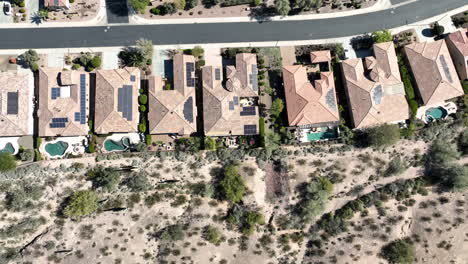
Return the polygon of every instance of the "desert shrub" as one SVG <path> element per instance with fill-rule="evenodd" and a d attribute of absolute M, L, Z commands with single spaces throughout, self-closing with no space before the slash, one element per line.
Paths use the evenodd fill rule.
<path fill-rule="evenodd" d="M 399 239 L 389 243 L 382 248 L 381 253 L 382 257 L 386 259 L 389 263 L 409 264 L 413 263 L 415 255 L 415 250 L 413 245 L 407 241 Z"/>
<path fill-rule="evenodd" d="M 0 238 L 4 240 L 8 238 L 16 238 L 29 234 L 36 232 L 39 226 L 43 225 L 47 222 L 45 218 L 43 217 L 27 217 L 19 221 L 12 224 L 1 228 L 0 231 Z"/>
<path fill-rule="evenodd" d="M 98 189 L 96 188 L 101 188 L 106 191 L 111 191 L 115 189 L 119 183 L 120 181 L 120 174 L 117 172 L 112 168 L 105 168 L 101 166 L 99 166 L 87 172 L 87 178 L 92 181 L 93 187 L 93 188 Z"/>
<path fill-rule="evenodd" d="M 453 145 L 447 143 L 440 140 L 436 140 L 430 147 L 426 156 L 425 161 L 425 175 L 434 183 L 439 183 L 446 184 L 450 187 L 451 183 L 450 177 L 451 173 L 457 172 L 457 174 L 462 173 L 459 168 L 452 163 L 460 157 L 460 154 Z"/>
<path fill-rule="evenodd" d="M 227 223 L 233 226 L 236 226 L 243 235 L 248 236 L 252 235 L 255 231 L 255 227 L 259 224 L 261 225 L 265 224 L 264 217 L 262 214 L 255 210 L 248 209 L 244 206 L 238 204 L 234 204 L 230 209 L 227 214 L 226 219 Z"/>
<path fill-rule="evenodd" d="M 85 190 L 83 191 L 77 191 L 71 195 L 67 204 L 63 212 L 66 216 L 73 218 L 78 218 L 89 215 L 96 211 L 98 207 L 98 198 L 97 194 L 93 191 L 89 190 Z"/>
<path fill-rule="evenodd" d="M 209 137 L 205 137 L 205 143 L 204 141 L 205 146 L 205 150 L 215 150 L 216 148 L 216 142 L 213 138 Z"/>
<path fill-rule="evenodd" d="M 4 172 L 8 171 L 13 170 L 16 168 L 16 160 L 14 156 L 9 153 L 0 153 L 0 172 Z"/>
<path fill-rule="evenodd" d="M 19 152 L 19 158 L 20 156 L 21 161 L 32 161 L 34 158 L 34 150 L 30 149 L 24 149 L 26 150 L 21 150 L 20 154 Z"/>
<path fill-rule="evenodd" d="M 224 168 L 222 177 L 223 177 L 219 183 L 221 193 L 221 197 L 226 200 L 232 203 L 237 203 L 241 201 L 243 197 L 247 190 L 244 179 L 238 172 L 238 167 L 233 165 L 229 165 Z"/>
<path fill-rule="evenodd" d="M 180 138 L 175 141 L 175 147 L 177 151 L 186 152 L 191 152 L 193 153 L 199 151 L 201 148 L 201 139 L 198 137 L 192 137 L 188 138 Z"/>
<path fill-rule="evenodd" d="M 398 125 L 392 124 L 384 124 L 379 126 L 370 128 L 365 131 L 366 137 L 366 144 L 370 146 L 377 147 L 381 147 L 395 144 L 400 138 L 400 130 Z"/>
<path fill-rule="evenodd" d="M 35 184 L 31 184 L 23 183 L 17 187 L 12 189 L 5 192 L 4 204 L 6 209 L 8 210 L 17 212 L 22 211 L 34 209 L 37 205 L 37 203 L 44 194 L 44 187 Z"/>
<path fill-rule="evenodd" d="M 327 178 L 318 176 L 307 183 L 304 183 L 298 187 L 299 197 L 300 201 L 294 206 L 293 214 L 298 218 L 298 223 L 308 223 L 316 216 L 323 212 L 325 208 L 326 203 L 329 197 L 333 190 L 333 185 Z"/>
<path fill-rule="evenodd" d="M 195 7 L 196 5 L 197 7 L 198 1 L 199 0 L 186 0 L 186 2 L 185 9 L 188 10 L 189 10 Z"/>
<path fill-rule="evenodd" d="M 372 37 L 375 43 L 380 43 L 392 41 L 392 35 L 390 31 L 388 30 L 383 30 L 381 31 L 377 31 L 372 33 Z"/>
<path fill-rule="evenodd" d="M 458 146 L 460 151 L 465 155 L 467 155 L 468 153 L 468 130 L 464 130 L 460 135 L 458 139 Z"/>
<path fill-rule="evenodd" d="M 130 176 L 126 179 L 125 184 L 131 191 L 135 192 L 139 192 L 148 190 L 149 186 L 149 182 L 146 174 L 144 173 L 137 173 Z"/>
<path fill-rule="evenodd" d="M 221 231 L 217 228 L 211 225 L 207 225 L 203 228 L 202 237 L 202 238 L 213 244 L 218 245 L 221 243 L 221 239 L 222 235 Z"/>
<path fill-rule="evenodd" d="M 37 63 L 39 60 L 40 59 L 39 56 L 35 50 L 31 50 L 31 49 L 22 54 L 18 57 L 21 62 L 32 69 L 35 64 L 37 68 Z"/>
<path fill-rule="evenodd" d="M 144 13 L 144 12 L 146 8 L 150 3 L 150 0 L 129 0 L 128 2 L 131 8 L 132 8 L 136 11 L 140 13 Z"/>
<path fill-rule="evenodd" d="M 400 174 L 406 170 L 406 165 L 404 161 L 402 160 L 400 156 L 397 156 L 390 161 L 386 170 L 384 174 L 386 177 Z"/>
<path fill-rule="evenodd" d="M 185 236 L 185 234 L 181 225 L 175 224 L 177 225 L 171 225 L 167 227 L 161 232 L 160 237 L 162 240 L 171 241 L 176 241 L 183 240 Z"/>

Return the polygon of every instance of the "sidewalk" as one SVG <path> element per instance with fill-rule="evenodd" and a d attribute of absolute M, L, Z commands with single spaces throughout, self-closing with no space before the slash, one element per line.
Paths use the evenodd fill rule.
<path fill-rule="evenodd" d="M 375 4 L 367 8 L 337 12 L 301 15 L 287 16 L 288 17 L 278 16 L 257 18 L 251 17 L 221 17 L 199 18 L 186 18 L 164 19 L 147 19 L 136 14 L 129 15 L 130 24 L 179 24 L 214 23 L 244 22 L 276 21 L 286 21 L 307 20 L 331 18 L 349 16 L 374 12 L 382 10 L 407 4 L 417 0 L 410 0 L 406 2 L 392 6 L 390 0 L 378 0 Z"/>
<path fill-rule="evenodd" d="M 4 23 L 0 24 L 0 28 L 26 28 L 49 27 L 79 27 L 92 26 L 107 25 L 106 4 L 105 0 L 100 0 L 100 5 L 99 10 L 96 16 L 89 20 L 84 21 L 70 22 L 42 22 L 38 24 L 31 22 L 31 19 L 29 18 L 30 23 Z M 34 10 L 31 10 L 30 18 L 35 14 Z M 33 0 L 37 3 L 39 0 Z M 39 9 L 38 5 L 36 8 Z"/>

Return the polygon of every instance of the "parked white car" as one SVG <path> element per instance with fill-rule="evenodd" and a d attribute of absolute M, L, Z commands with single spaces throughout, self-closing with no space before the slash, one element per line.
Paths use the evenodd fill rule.
<path fill-rule="evenodd" d="M 4 14 L 8 16 L 12 15 L 12 8 L 10 2 L 5 1 L 3 6 L 3 10 Z"/>

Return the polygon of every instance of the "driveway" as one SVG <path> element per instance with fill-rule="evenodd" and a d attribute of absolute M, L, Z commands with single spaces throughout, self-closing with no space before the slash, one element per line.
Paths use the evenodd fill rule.
<path fill-rule="evenodd" d="M 128 13 L 127 1 L 125 0 L 106 0 L 106 2 L 107 20 L 109 24 L 122 23 L 127 23 L 129 22 Z"/>

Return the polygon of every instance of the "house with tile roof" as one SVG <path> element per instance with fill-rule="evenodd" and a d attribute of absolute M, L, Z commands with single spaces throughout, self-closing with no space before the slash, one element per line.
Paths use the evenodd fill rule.
<path fill-rule="evenodd" d="M 319 127 L 334 126 L 338 125 L 340 120 L 336 97 L 333 73 L 329 71 L 319 73 L 320 77 L 312 82 L 309 79 L 309 75 L 315 75 L 315 72 L 308 73 L 307 68 L 301 65 L 283 66 L 283 79 L 286 101 L 287 114 L 289 126 L 308 127 Z M 329 51 L 311 52 L 311 59 L 315 63 L 325 63 L 329 65 L 331 58 Z"/>
<path fill-rule="evenodd" d="M 56 10 L 65 9 L 69 9 L 70 7 L 70 1 L 68 0 L 44 0 L 44 7 L 48 8 L 49 9 Z"/>
<path fill-rule="evenodd" d="M 89 73 L 78 71 L 64 71 L 60 68 L 39 68 L 39 77 L 38 118 L 38 136 L 43 137 L 68 136 L 79 136 L 88 134 L 89 92 Z"/>
<path fill-rule="evenodd" d="M 149 110 L 148 117 L 150 134 L 170 134 L 189 135 L 197 131 L 197 112 L 195 90 L 196 81 L 195 72 L 195 58 L 190 55 L 176 54 L 173 59 L 173 90 L 163 90 L 165 80 L 159 76 L 150 76 L 149 81 Z"/>
<path fill-rule="evenodd" d="M 97 134 L 122 133 L 127 133 L 138 132 L 139 117 L 138 104 L 138 98 L 140 86 L 140 69 L 132 67 L 125 67 L 127 68 L 108 70 L 100 70 L 96 72 L 96 81 L 94 125 L 94 129 Z"/>
<path fill-rule="evenodd" d="M 343 76 L 353 124 L 354 128 L 363 128 L 388 123 L 397 123 L 402 122 L 409 118 L 409 107 L 406 100 L 404 86 L 401 80 L 395 48 L 392 42 L 373 44 L 373 50 L 374 56 L 365 57 L 364 60 L 359 58 L 344 60 L 341 65 Z"/>
<path fill-rule="evenodd" d="M 34 88 L 33 74 L 22 74 L 14 72 L 0 72 L 0 137 L 9 137 L 29 135 L 33 135 L 33 121 L 32 104 Z"/>
<path fill-rule="evenodd" d="M 418 92 L 423 101 L 424 105 L 431 105 L 443 102 L 450 99 L 463 95 L 464 93 L 454 66 L 447 46 L 444 40 L 439 40 L 434 42 L 429 42 L 413 43 L 404 47 L 404 49 L 416 82 Z"/>
<path fill-rule="evenodd" d="M 465 28 L 459 30 L 448 35 L 446 42 L 450 52 L 456 69 L 458 73 L 460 79 L 463 80 L 468 79 L 468 30 Z"/>
<path fill-rule="evenodd" d="M 204 130 L 206 136 L 226 136 L 255 135 L 259 133 L 258 82 L 257 58 L 256 54 L 248 53 L 241 53 L 236 55 L 236 66 L 230 65 L 225 67 L 224 72 L 222 66 L 218 65 L 206 66 L 202 68 L 203 94 L 203 108 Z"/>

